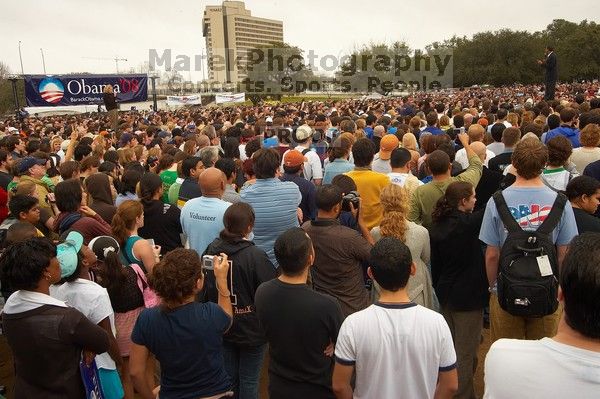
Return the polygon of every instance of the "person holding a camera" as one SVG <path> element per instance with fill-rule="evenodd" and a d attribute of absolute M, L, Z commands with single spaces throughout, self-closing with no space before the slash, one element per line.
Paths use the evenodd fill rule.
<path fill-rule="evenodd" d="M 312 240 L 315 252 L 315 259 L 312 270 L 312 280 L 315 290 L 328 294 L 338 299 L 345 317 L 370 305 L 368 292 L 364 285 L 362 262 L 368 260 L 373 241 L 362 215 L 360 200 L 356 193 L 350 193 L 344 197 L 340 188 L 334 185 L 324 185 L 317 188 L 316 201 L 318 211 L 316 220 L 304 223 L 302 227 Z M 355 230 L 341 225 L 338 218 L 345 204 L 356 215 L 362 235 Z"/>

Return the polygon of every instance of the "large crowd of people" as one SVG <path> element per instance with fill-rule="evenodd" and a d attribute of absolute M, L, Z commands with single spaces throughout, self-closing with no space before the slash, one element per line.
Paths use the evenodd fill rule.
<path fill-rule="evenodd" d="M 9 117 L 0 122 L 0 274 L 3 299 L 2 329 L 14 358 L 14 398 L 86 398 L 81 372 L 94 372 L 103 398 L 258 398 L 261 368 L 268 363 L 270 398 L 475 398 L 474 377 L 484 328 L 489 328 L 493 344 L 485 360 L 485 398 L 597 397 L 600 390 L 600 232 L 600 100 L 598 83 L 558 84 L 555 99 L 545 99 L 538 86 L 482 87 L 390 97 L 151 111 L 117 111 L 74 115 Z"/>

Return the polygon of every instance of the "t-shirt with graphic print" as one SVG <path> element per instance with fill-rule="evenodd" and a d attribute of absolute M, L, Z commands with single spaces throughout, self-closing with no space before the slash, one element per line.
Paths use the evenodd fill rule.
<path fill-rule="evenodd" d="M 504 198 L 512 215 L 523 230 L 534 231 L 541 225 L 548 215 L 556 198 L 557 193 L 548 187 L 516 187 L 510 186 L 503 191 Z M 480 233 L 479 239 L 489 246 L 502 247 L 508 235 L 507 231 L 498 213 L 494 200 L 491 197 L 487 204 Z M 560 221 L 552 233 L 552 241 L 558 246 L 568 245 L 578 233 L 576 222 L 571 204 L 567 201 Z M 493 291 L 497 290 L 495 285 Z"/>

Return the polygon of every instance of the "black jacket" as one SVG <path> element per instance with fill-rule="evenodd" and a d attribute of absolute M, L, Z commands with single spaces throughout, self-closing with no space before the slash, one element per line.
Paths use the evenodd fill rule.
<path fill-rule="evenodd" d="M 500 185 L 504 178 L 503 174 L 499 172 L 490 170 L 487 166 L 483 166 L 482 175 L 475 190 L 477 199 L 474 211 L 481 209 L 485 209 L 488 201 L 496 191 L 500 190 Z"/>
<path fill-rule="evenodd" d="M 148 202 L 142 202 L 144 206 L 144 226 L 138 230 L 138 234 L 143 238 L 150 239 L 154 239 L 156 245 L 160 245 L 162 255 L 176 248 L 183 246 L 181 238 L 182 230 L 180 219 L 180 210 L 178 207 L 166 204 L 159 200 L 153 200 Z"/>
<path fill-rule="evenodd" d="M 478 310 L 483 308 L 488 302 L 488 284 L 485 269 L 485 262 L 481 244 L 478 237 L 483 218 L 484 209 L 471 214 L 455 211 L 440 221 L 434 222 L 429 230 L 431 246 L 431 261 L 433 286 L 442 307 L 446 305 L 454 310 L 461 311 Z"/>
<path fill-rule="evenodd" d="M 204 255 L 217 255 L 224 252 L 230 261 L 229 286 L 231 292 L 234 317 L 232 327 L 224 336 L 225 341 L 242 346 L 257 346 L 266 343 L 266 339 L 261 331 L 254 303 L 255 292 L 259 285 L 276 277 L 276 270 L 264 251 L 260 250 L 252 241 L 238 239 L 233 242 L 225 241 L 217 237 L 206 249 Z M 215 287 L 215 279 L 212 271 L 207 271 L 204 291 L 201 299 L 218 303 L 218 294 Z"/>
<path fill-rule="evenodd" d="M 553 51 L 552 53 L 548 55 L 542 64 L 542 66 L 545 70 L 545 82 L 556 82 L 558 78 L 558 70 L 557 59 L 556 55 Z"/>

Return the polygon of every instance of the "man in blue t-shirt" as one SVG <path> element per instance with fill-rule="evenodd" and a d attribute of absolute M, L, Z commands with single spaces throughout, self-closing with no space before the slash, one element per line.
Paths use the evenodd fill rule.
<path fill-rule="evenodd" d="M 226 180 L 224 173 L 218 169 L 213 167 L 207 169 L 199 175 L 199 183 L 203 196 L 192 199 L 186 202 L 182 209 L 180 218 L 183 231 L 187 237 L 187 242 L 190 249 L 194 249 L 201 256 L 208 246 L 219 234 L 224 227 L 223 220 L 224 213 L 231 203 L 221 200 L 221 198 L 225 190 Z"/>
<path fill-rule="evenodd" d="M 553 336 L 556 332 L 560 314 L 560 308 L 553 314 L 538 318 L 529 318 L 514 316 L 503 310 L 499 305 L 496 288 L 500 251 L 508 235 L 492 197 L 487 203 L 479 238 L 487 245 L 486 254 L 486 270 L 491 291 L 490 304 L 490 324 L 492 341 L 502 338 L 529 339 L 539 339 Z M 557 193 L 546 186 L 540 176 L 548 158 L 547 148 L 537 139 L 528 138 L 518 143 L 512 155 L 512 165 L 517 175 L 515 183 L 503 191 L 504 198 L 512 214 L 523 230 L 535 231 L 541 225 L 552 209 Z M 552 234 L 552 240 L 556 244 L 559 267 L 567 252 L 569 243 L 578 233 L 572 207 L 567 200 L 560 222 Z"/>

